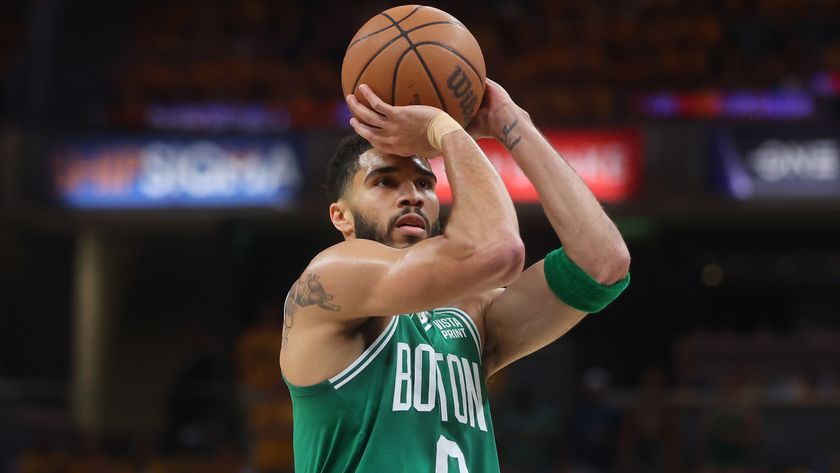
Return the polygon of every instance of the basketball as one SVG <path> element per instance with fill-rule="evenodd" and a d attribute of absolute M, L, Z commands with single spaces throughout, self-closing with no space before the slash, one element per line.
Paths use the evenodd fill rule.
<path fill-rule="evenodd" d="M 415 5 L 405 5 L 389 9 L 372 18 L 359 29 L 347 48 L 342 67 L 342 86 L 344 95 L 355 94 L 362 104 L 369 105 L 358 90 L 359 84 L 367 84 L 384 101 L 393 105 L 421 104 L 441 108 L 464 126 L 470 122 L 480 105 L 483 96 L 486 73 L 484 60 L 479 44 L 467 28 L 450 14 L 432 7 Z"/>

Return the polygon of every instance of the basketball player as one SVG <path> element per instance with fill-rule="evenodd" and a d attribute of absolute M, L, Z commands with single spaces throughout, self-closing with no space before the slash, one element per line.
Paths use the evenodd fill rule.
<path fill-rule="evenodd" d="M 629 254 L 619 232 L 581 180 L 499 85 L 488 79 L 484 100 L 468 132 L 441 110 L 425 106 L 389 106 L 364 85 L 360 87 L 371 108 L 348 95 L 347 103 L 357 117 L 350 121 L 358 135 L 342 142 L 329 168 L 330 219 L 346 240 L 316 255 L 287 295 L 280 364 L 293 398 L 295 466 L 296 472 L 499 472 L 499 467 L 484 379 L 514 361 L 556 340 L 589 313 L 599 311 L 615 298 L 629 282 Z M 543 207 L 563 246 L 523 272 L 524 250 L 513 205 L 500 179 L 472 137 L 491 136 L 505 144 L 539 193 Z M 453 206 L 449 223 L 441 230 L 435 177 L 425 157 L 442 155 L 453 194 Z"/>

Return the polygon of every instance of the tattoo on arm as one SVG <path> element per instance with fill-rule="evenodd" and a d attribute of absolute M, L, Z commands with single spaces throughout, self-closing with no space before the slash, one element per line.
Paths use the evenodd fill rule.
<path fill-rule="evenodd" d="M 327 302 L 333 299 L 333 295 L 326 292 L 323 286 L 318 279 L 320 277 L 315 273 L 311 273 L 300 278 L 293 286 L 288 295 L 284 308 L 284 328 L 281 349 L 287 344 L 289 333 L 293 325 L 295 313 L 299 307 L 304 307 L 312 305 L 317 305 L 324 309 L 336 312 L 340 311 L 340 306 Z"/>
<path fill-rule="evenodd" d="M 515 146 L 521 141 L 521 136 L 517 134 L 516 135 L 512 134 L 513 130 L 517 127 L 518 123 L 518 119 L 514 119 L 514 120 L 507 124 L 502 126 L 502 135 L 499 140 L 506 146 L 509 151 L 512 151 Z"/>
<path fill-rule="evenodd" d="M 281 346 L 281 350 L 285 347 L 288 340 L 289 333 L 292 328 L 295 309 L 294 304 L 292 297 L 292 292 L 294 291 L 294 287 L 293 287 L 286 301 L 284 308 L 284 323 L 282 341 Z"/>

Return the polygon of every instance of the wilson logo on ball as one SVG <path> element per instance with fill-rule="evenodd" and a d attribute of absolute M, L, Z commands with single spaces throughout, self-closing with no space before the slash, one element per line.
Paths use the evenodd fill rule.
<path fill-rule="evenodd" d="M 447 86 L 452 92 L 456 99 L 459 99 L 459 106 L 465 121 L 469 121 L 472 116 L 474 107 L 477 102 L 477 98 L 473 90 L 471 81 L 461 68 L 460 65 L 456 65 L 454 72 L 447 78 Z"/>

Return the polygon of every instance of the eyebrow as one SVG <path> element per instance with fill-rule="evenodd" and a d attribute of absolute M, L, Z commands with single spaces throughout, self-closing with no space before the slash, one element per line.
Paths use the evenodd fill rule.
<path fill-rule="evenodd" d="M 385 166 L 378 168 L 374 169 L 368 173 L 365 177 L 364 181 L 366 182 L 372 178 L 385 174 L 389 174 L 398 172 L 402 169 L 396 166 Z M 436 175 L 432 172 L 424 168 L 419 166 L 415 166 L 415 168 L 419 173 L 431 178 L 437 183 Z"/>

